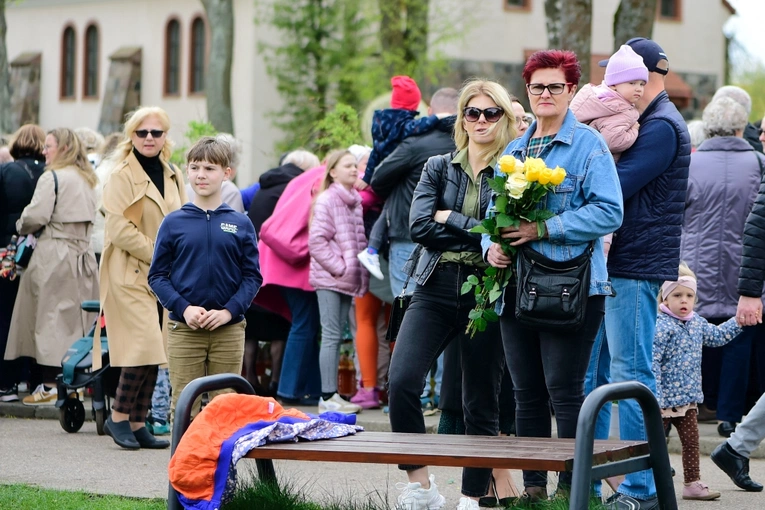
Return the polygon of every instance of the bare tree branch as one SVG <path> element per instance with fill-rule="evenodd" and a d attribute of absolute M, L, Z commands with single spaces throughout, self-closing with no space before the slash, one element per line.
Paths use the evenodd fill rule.
<path fill-rule="evenodd" d="M 13 129 L 12 122 L 11 102 L 10 79 L 10 70 L 9 66 L 6 42 L 7 32 L 7 26 L 5 14 L 6 0 L 0 0 L 0 132 L 7 133 Z"/>
<path fill-rule="evenodd" d="M 633 37 L 640 37 L 651 38 L 656 14 L 657 4 L 657 0 L 621 0 L 614 17 L 614 52 L 618 50 L 620 46 Z"/>
<path fill-rule="evenodd" d="M 579 59 L 582 71 L 581 83 L 589 83 L 590 75 L 590 68 L 592 17 L 592 0 L 567 0 L 562 3 L 560 14 L 560 48 L 574 51 Z"/>

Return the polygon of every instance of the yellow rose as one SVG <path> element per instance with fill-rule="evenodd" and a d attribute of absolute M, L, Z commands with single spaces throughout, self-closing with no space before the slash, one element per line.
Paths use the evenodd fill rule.
<path fill-rule="evenodd" d="M 538 158 L 528 157 L 524 164 L 524 169 L 526 176 L 527 180 L 533 182 L 538 180 L 542 171 L 546 168 L 544 161 Z"/>
<path fill-rule="evenodd" d="M 524 192 L 530 184 L 523 173 L 514 173 L 510 175 L 506 183 L 505 187 L 508 192 L 510 197 L 517 200 L 521 198 Z"/>
<path fill-rule="evenodd" d="M 539 184 L 544 185 L 550 183 L 552 175 L 552 170 L 546 167 L 540 172 L 538 180 Z"/>
<path fill-rule="evenodd" d="M 566 176 L 566 172 L 562 167 L 556 166 L 552 171 L 550 179 L 550 183 L 556 186 L 562 183 Z"/>
<path fill-rule="evenodd" d="M 499 168 L 501 172 L 508 175 L 514 173 L 516 169 L 516 160 L 513 156 L 509 155 L 503 155 L 499 160 Z"/>

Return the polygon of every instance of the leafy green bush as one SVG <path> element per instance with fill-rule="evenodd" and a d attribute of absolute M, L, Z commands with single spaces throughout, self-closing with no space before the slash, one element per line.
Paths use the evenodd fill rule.
<path fill-rule="evenodd" d="M 200 138 L 204 136 L 214 136 L 218 134 L 218 132 L 212 124 L 206 121 L 190 121 L 184 135 L 186 143 L 177 146 L 174 150 L 170 161 L 182 169 L 185 165 L 185 155 L 189 148 L 194 143 Z"/>
<path fill-rule="evenodd" d="M 354 144 L 362 143 L 362 138 L 359 126 L 359 116 L 355 109 L 347 104 L 337 103 L 335 107 L 322 119 L 315 125 L 315 130 L 317 154 L 324 154 L 334 149 L 346 148 Z"/>

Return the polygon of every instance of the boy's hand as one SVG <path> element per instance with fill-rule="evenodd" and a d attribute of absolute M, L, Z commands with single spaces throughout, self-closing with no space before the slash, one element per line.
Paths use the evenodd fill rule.
<path fill-rule="evenodd" d="M 212 331 L 226 324 L 231 321 L 232 317 L 231 313 L 227 309 L 221 310 L 211 310 L 205 313 L 200 323 L 200 326 L 205 329 Z"/>
<path fill-rule="evenodd" d="M 354 187 L 356 190 L 361 191 L 366 189 L 370 186 L 367 183 L 360 178 L 357 178 Z"/>
<path fill-rule="evenodd" d="M 194 306 L 190 305 L 184 310 L 183 315 L 185 322 L 193 331 L 202 327 L 201 321 L 208 312 L 202 307 Z"/>

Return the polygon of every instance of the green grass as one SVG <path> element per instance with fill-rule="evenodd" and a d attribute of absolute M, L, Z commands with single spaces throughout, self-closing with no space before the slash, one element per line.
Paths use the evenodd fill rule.
<path fill-rule="evenodd" d="M 280 487 L 254 480 L 240 482 L 240 486 L 233 500 L 222 508 L 225 510 L 370 510 L 389 510 L 385 496 L 379 493 L 366 496 L 367 501 L 360 501 L 358 497 L 349 496 L 344 500 L 338 500 L 322 505 L 307 500 L 300 488 L 290 484 Z M 556 498 L 543 503 L 531 504 L 518 504 L 508 508 L 535 510 L 569 510 L 569 501 L 564 498 Z M 603 508 L 599 501 L 591 500 L 589 510 L 598 510 Z"/>
<path fill-rule="evenodd" d="M 96 510 L 164 510 L 168 507 L 165 499 L 143 499 L 104 495 L 98 495 L 80 492 L 61 491 L 34 487 L 23 485 L 0 485 L 0 507 L 18 510 L 40 510 L 44 509 L 73 510 L 91 509 Z"/>

